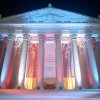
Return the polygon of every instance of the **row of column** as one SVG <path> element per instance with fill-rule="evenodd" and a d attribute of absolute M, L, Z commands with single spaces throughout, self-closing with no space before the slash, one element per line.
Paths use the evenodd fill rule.
<path fill-rule="evenodd" d="M 44 35 L 39 35 L 39 43 L 38 58 L 37 73 L 36 71 L 37 89 L 41 88 L 40 89 L 44 88 L 43 87 L 43 68 L 44 64 L 43 66 L 44 48 Z M 81 76 L 80 65 L 78 55 L 77 45 L 76 36 L 77 35 L 73 34 L 71 36 L 72 47 L 73 53 L 74 66 L 75 72 L 75 85 L 76 87 L 74 88 L 78 89 L 80 88 L 81 90 L 82 86 Z M 57 35 L 56 42 L 56 54 L 57 52 L 56 56 L 58 57 L 56 57 L 57 73 L 57 82 L 56 87 L 59 88 L 63 88 L 63 72 L 62 57 L 61 44 L 61 40 L 59 36 L 60 35 Z M 20 65 L 19 69 L 18 80 L 18 87 L 23 88 L 24 88 L 24 82 L 25 70 L 26 58 L 27 54 L 28 38 L 28 34 L 24 34 L 22 50 Z M 10 60 L 12 51 L 13 43 L 13 35 L 12 35 L 7 38 L 9 38 L 9 42 L 6 50 L 4 61 L 1 74 L 1 82 L 0 84 L 2 88 L 6 88 L 6 82 L 7 74 L 9 67 Z M 93 84 L 93 88 L 97 88 L 99 84 L 99 80 L 97 68 L 94 54 L 91 41 L 91 38 L 87 38 L 86 40 L 87 44 L 87 47 L 89 59 L 90 67 L 92 72 Z M 59 81 L 58 82 L 58 77 L 61 80 Z"/>

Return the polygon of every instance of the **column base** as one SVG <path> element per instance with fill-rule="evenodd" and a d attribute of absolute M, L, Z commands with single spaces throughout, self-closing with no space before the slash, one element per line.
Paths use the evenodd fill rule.
<path fill-rule="evenodd" d="M 40 90 L 40 86 L 37 86 L 37 90 Z"/>
<path fill-rule="evenodd" d="M 82 86 L 77 86 L 76 85 L 75 90 L 79 90 L 83 89 Z"/>
<path fill-rule="evenodd" d="M 82 88 L 82 86 L 80 86 L 79 89 L 80 91 Z"/>
<path fill-rule="evenodd" d="M 41 86 L 37 86 L 36 89 L 37 90 L 43 90 L 45 89 Z"/>
<path fill-rule="evenodd" d="M 60 86 L 56 86 L 56 90 L 64 90 L 64 86 L 62 85 L 58 85 Z"/>
<path fill-rule="evenodd" d="M 40 83 L 36 83 L 36 90 L 43 90 L 44 89 L 43 84 L 41 81 Z"/>
<path fill-rule="evenodd" d="M 24 86 L 19 86 L 21 85 L 17 86 L 16 85 L 16 89 L 23 89 L 21 90 L 25 89 Z"/>

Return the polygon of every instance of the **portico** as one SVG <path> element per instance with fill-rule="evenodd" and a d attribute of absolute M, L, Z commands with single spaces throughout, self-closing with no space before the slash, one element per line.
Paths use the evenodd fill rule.
<path fill-rule="evenodd" d="M 1 88 L 7 88 L 34 89 L 42 89 L 40 90 L 47 89 L 65 89 L 69 90 L 69 89 L 73 90 L 82 89 L 88 89 L 93 88 L 95 89 L 99 87 L 100 72 L 99 71 L 100 67 L 99 60 L 98 60 L 100 56 L 99 53 L 100 47 L 99 49 L 100 43 L 100 20 L 98 19 L 92 18 L 85 16 L 79 14 L 79 15 L 71 12 L 60 10 L 50 6 L 49 7 L 35 11 L 30 12 L 23 14 L 5 18 L 1 19 L 0 20 L 0 81 L 1 79 L 0 84 Z M 69 15 L 71 16 L 66 16 Z"/>

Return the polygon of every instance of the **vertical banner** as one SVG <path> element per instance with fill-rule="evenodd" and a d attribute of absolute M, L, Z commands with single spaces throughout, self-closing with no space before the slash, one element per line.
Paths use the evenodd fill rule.
<path fill-rule="evenodd" d="M 65 89 L 73 89 L 75 86 L 75 84 L 73 76 L 74 72 L 73 74 L 73 66 L 72 62 L 73 62 L 71 50 L 71 45 L 69 44 L 62 44 L 63 60 L 63 64 L 64 74 L 64 85 Z"/>
<path fill-rule="evenodd" d="M 63 63 L 64 73 L 64 77 L 67 77 L 67 72 L 68 62 L 67 57 L 68 59 L 68 50 L 66 48 L 67 44 L 62 44 L 62 48 L 63 56 Z"/>
<path fill-rule="evenodd" d="M 36 43 L 32 44 L 34 43 L 30 43 L 28 47 L 27 56 L 26 67 L 25 80 L 25 88 L 28 89 L 32 89 L 36 87 L 36 72 L 37 60 L 37 56 L 38 44 Z"/>
<path fill-rule="evenodd" d="M 28 48 L 28 55 L 27 53 L 28 59 L 27 58 L 28 62 L 28 66 L 26 74 L 26 77 L 35 78 L 36 77 L 36 73 L 37 59 L 37 44 L 31 44 Z"/>
<path fill-rule="evenodd" d="M 44 55 L 45 53 L 44 58 L 44 84 L 55 84 L 56 80 L 56 66 L 55 57 L 56 59 L 55 54 L 55 42 L 53 41 L 47 41 L 45 42 L 45 46 Z"/>

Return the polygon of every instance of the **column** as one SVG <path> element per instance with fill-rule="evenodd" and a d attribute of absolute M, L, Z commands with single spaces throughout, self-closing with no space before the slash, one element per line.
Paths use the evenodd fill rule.
<path fill-rule="evenodd" d="M 26 32 L 23 36 L 23 42 L 22 51 L 20 63 L 18 77 L 18 87 L 16 88 L 24 88 L 24 83 L 25 71 L 26 67 L 25 69 L 26 65 L 25 67 L 26 63 L 27 52 L 28 40 L 29 36 Z"/>
<path fill-rule="evenodd" d="M 89 60 L 91 72 L 92 72 L 93 86 L 93 88 L 98 88 L 99 82 L 99 77 L 97 67 L 95 58 L 92 45 L 91 37 L 92 36 L 88 35 L 86 37 L 87 48 Z"/>
<path fill-rule="evenodd" d="M 58 89 L 62 89 L 63 87 L 63 72 L 62 59 L 62 54 L 61 41 L 61 36 L 62 35 L 58 34 L 56 36 L 56 61 L 57 75 L 57 81 L 56 88 Z"/>
<path fill-rule="evenodd" d="M 1 84 L 0 82 L 1 88 L 6 88 L 6 81 L 9 68 L 10 61 L 12 50 L 13 45 L 13 41 L 14 35 L 13 34 L 9 34 L 8 37 L 9 40 L 8 43 L 5 55 L 2 69 L 1 76 Z"/>
<path fill-rule="evenodd" d="M 17 49 L 16 53 L 15 64 L 14 63 L 15 67 L 15 72 L 17 73 L 13 74 L 16 76 L 15 81 L 15 89 L 17 87 L 18 83 L 18 77 L 20 65 L 21 54 L 22 44 L 22 40 L 21 43 L 19 39 L 15 42 L 17 42 L 16 45 L 16 49 Z"/>
<path fill-rule="evenodd" d="M 44 40 L 45 36 L 41 34 L 39 36 L 39 42 L 38 55 L 38 60 L 36 72 L 36 80 L 37 84 L 36 82 L 37 88 L 38 89 L 43 89 L 43 74 L 44 66 L 43 68 L 44 64 Z"/>
<path fill-rule="evenodd" d="M 75 77 L 75 88 L 77 89 L 81 89 L 82 88 L 81 75 L 80 67 L 78 54 L 77 43 L 76 37 L 77 38 L 75 34 L 73 34 L 70 36 L 72 40 L 71 39 L 72 45 L 73 57 L 74 63 Z"/>

